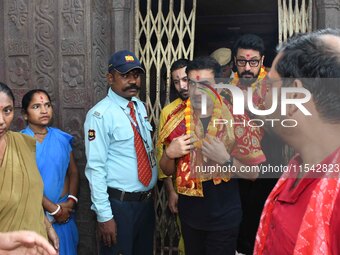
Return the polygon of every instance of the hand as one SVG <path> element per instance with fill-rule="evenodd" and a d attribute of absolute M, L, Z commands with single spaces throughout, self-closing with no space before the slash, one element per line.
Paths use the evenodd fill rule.
<path fill-rule="evenodd" d="M 112 247 L 110 246 L 116 244 L 117 240 L 117 230 L 116 223 L 114 219 L 111 219 L 111 220 L 104 222 L 98 222 L 99 234 L 105 246 Z"/>
<path fill-rule="evenodd" d="M 0 254 L 13 255 L 31 255 L 35 254 L 48 255 L 56 255 L 57 251 L 50 245 L 46 239 L 36 233 L 32 231 L 16 231 L 14 232 L 0 233 Z"/>
<path fill-rule="evenodd" d="M 64 207 L 62 204 L 58 204 L 61 206 L 61 210 L 55 215 L 54 216 L 55 220 L 59 223 L 61 223 L 59 224 L 67 223 L 69 219 L 71 214 L 73 211 L 73 209 L 68 207 Z"/>
<path fill-rule="evenodd" d="M 50 225 L 46 227 L 48 238 L 50 242 L 54 247 L 57 250 L 59 250 L 59 239 L 57 234 L 54 229 L 52 225 Z"/>
<path fill-rule="evenodd" d="M 178 213 L 178 206 L 177 208 L 178 200 L 178 194 L 174 191 L 172 191 L 168 193 L 168 206 L 169 208 L 172 213 Z"/>
<path fill-rule="evenodd" d="M 61 206 L 64 208 L 70 208 L 72 211 L 75 205 L 75 203 L 72 199 L 68 199 L 68 200 L 62 203 L 60 203 L 60 207 Z"/>
<path fill-rule="evenodd" d="M 172 159 L 179 158 L 189 153 L 193 143 L 191 135 L 186 134 L 173 139 L 169 146 L 166 148 L 166 152 L 164 152 L 168 157 Z"/>
<path fill-rule="evenodd" d="M 204 156 L 217 163 L 221 165 L 223 165 L 226 161 L 230 159 L 230 155 L 227 151 L 225 146 L 223 142 L 219 140 L 215 137 L 210 137 L 212 136 L 207 135 L 205 140 L 203 141 L 202 152 L 203 156 Z"/>

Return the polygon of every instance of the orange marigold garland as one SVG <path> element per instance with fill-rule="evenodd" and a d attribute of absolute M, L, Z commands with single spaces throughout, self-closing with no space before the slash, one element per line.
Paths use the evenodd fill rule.
<path fill-rule="evenodd" d="M 186 134 L 189 134 L 190 136 L 190 131 L 191 127 L 190 123 L 191 119 L 191 105 L 190 98 L 188 98 L 186 102 L 186 107 L 184 112 L 185 114 L 185 120 Z"/>
<path fill-rule="evenodd" d="M 224 137 L 222 138 L 223 134 L 228 136 L 233 135 L 233 131 L 228 135 L 224 133 L 229 131 L 224 124 L 215 127 L 212 123 L 209 123 L 206 133 L 204 132 L 202 124 L 199 117 L 195 115 L 190 103 L 189 98 L 186 102 L 185 115 L 184 117 L 186 130 L 185 133 L 193 135 L 192 139 L 195 140 L 194 147 L 190 152 L 190 153 L 179 159 L 177 171 L 176 181 L 178 192 L 185 195 L 202 197 L 203 195 L 202 182 L 204 181 L 213 179 L 214 184 L 218 184 L 222 181 L 229 181 L 229 178 L 215 176 L 211 174 L 206 175 L 202 175 L 199 173 L 195 173 L 191 171 L 195 166 L 209 164 L 202 154 L 201 150 L 203 142 L 206 138 L 206 134 L 210 135 L 212 137 L 216 137 L 224 141 Z M 222 101 L 219 95 L 210 95 L 214 103 L 214 108 L 211 117 L 212 120 L 222 118 L 222 108 L 228 109 L 227 108 Z M 234 142 L 234 139 L 230 140 Z M 189 122 L 193 121 L 193 123 Z"/>

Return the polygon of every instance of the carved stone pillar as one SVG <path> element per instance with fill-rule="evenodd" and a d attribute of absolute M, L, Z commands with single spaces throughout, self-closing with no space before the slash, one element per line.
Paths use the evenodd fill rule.
<path fill-rule="evenodd" d="M 340 0 L 318 0 L 317 2 L 316 0 L 317 14 L 317 29 L 330 27 L 333 28 L 340 28 Z"/>
<path fill-rule="evenodd" d="M 4 28 L 3 23 L 4 25 L 4 2 L 2 1 L 0 1 L 0 39 L 0 81 L 3 82 L 5 81 L 5 76 L 4 78 L 5 72 L 5 65 L 4 61 L 5 57 L 4 48 L 4 37 L 3 39 L 4 32 Z"/>
<path fill-rule="evenodd" d="M 112 0 L 111 21 L 111 47 L 112 53 L 116 51 L 122 50 L 124 49 L 133 50 L 133 41 L 134 33 L 133 35 L 134 27 L 134 9 L 133 0 Z"/>

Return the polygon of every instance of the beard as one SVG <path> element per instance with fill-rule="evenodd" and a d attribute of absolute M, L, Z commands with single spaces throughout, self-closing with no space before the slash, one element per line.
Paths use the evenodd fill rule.
<path fill-rule="evenodd" d="M 256 81 L 259 75 L 260 71 L 260 68 L 259 70 L 256 74 L 250 71 L 245 71 L 241 73 L 238 72 L 239 78 L 241 84 L 246 86 L 248 87 Z"/>
<path fill-rule="evenodd" d="M 189 98 L 189 91 L 187 90 L 182 89 L 178 91 L 177 90 L 177 95 L 183 100 L 185 100 Z"/>

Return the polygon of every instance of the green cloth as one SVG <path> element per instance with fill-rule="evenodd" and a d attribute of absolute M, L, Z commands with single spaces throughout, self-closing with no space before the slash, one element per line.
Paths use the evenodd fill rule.
<path fill-rule="evenodd" d="M 36 165 L 35 156 L 35 139 L 19 133 L 8 131 L 6 135 L 7 141 L 7 145 L 2 164 L 0 168 L 0 232 L 4 232 L 22 230 L 32 230 L 47 238 L 46 228 L 44 222 L 44 213 L 42 205 L 43 193 L 43 183 Z"/>

